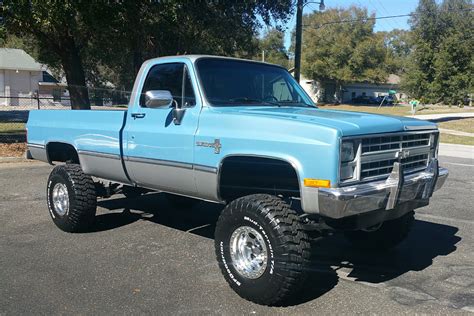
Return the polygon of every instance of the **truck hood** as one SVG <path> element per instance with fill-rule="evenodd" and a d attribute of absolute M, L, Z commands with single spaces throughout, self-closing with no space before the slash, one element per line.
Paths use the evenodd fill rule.
<path fill-rule="evenodd" d="M 236 107 L 219 107 L 218 109 L 223 113 L 239 115 L 265 116 L 271 118 L 287 120 L 295 120 L 307 123 L 311 123 L 339 130 L 343 136 L 351 136 L 378 133 L 400 132 L 401 131 L 413 130 L 436 129 L 436 124 L 426 121 L 405 117 L 373 114 L 362 112 L 357 112 L 333 110 L 323 110 L 319 108 L 287 107 L 253 106 L 240 106 Z"/>

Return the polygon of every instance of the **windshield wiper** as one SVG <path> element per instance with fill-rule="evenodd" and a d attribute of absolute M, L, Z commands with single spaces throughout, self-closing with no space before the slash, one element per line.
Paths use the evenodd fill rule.
<path fill-rule="evenodd" d="M 308 107 L 313 107 L 313 106 L 308 104 L 296 101 L 288 100 L 281 100 L 283 101 L 274 102 L 276 103 L 280 106 L 291 106 Z"/>
<path fill-rule="evenodd" d="M 242 98 L 233 98 L 228 100 L 229 102 L 236 103 L 240 103 L 251 104 L 255 103 L 260 104 L 267 104 L 272 105 L 279 106 L 279 103 L 274 101 L 268 101 L 260 99 L 249 98 L 245 97 L 240 97 Z"/>
<path fill-rule="evenodd" d="M 262 103 L 263 101 L 259 99 L 250 98 L 244 97 L 240 97 L 238 98 L 234 98 L 228 99 L 229 102 L 246 103 Z"/>

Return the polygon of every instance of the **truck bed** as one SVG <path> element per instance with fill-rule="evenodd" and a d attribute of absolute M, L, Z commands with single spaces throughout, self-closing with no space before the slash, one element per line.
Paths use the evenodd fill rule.
<path fill-rule="evenodd" d="M 121 161 L 121 134 L 127 112 L 123 110 L 35 110 L 30 112 L 27 124 L 28 137 L 27 141 L 32 157 L 46 162 L 50 162 L 46 153 L 48 145 L 57 142 L 68 144 L 76 148 L 84 172 L 122 182 L 128 182 Z"/>

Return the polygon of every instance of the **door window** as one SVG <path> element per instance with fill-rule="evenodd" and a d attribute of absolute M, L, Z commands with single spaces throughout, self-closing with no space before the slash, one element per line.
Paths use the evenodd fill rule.
<path fill-rule="evenodd" d="M 176 102 L 182 107 L 190 107 L 195 105 L 196 101 L 194 92 L 187 67 L 182 63 L 169 63 L 165 64 L 159 64 L 152 67 L 149 72 L 145 81 L 140 99 L 140 105 L 145 107 L 145 99 L 144 97 L 146 92 L 152 90 L 168 90 L 171 94 Z"/>

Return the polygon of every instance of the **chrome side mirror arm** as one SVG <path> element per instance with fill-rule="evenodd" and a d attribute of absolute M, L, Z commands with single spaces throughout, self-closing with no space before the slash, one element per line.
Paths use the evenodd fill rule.
<path fill-rule="evenodd" d="M 186 109 L 183 108 L 179 106 L 178 102 L 176 100 L 172 100 L 174 101 L 174 107 L 172 111 L 172 115 L 174 124 L 176 125 L 180 125 L 185 113 Z"/>

